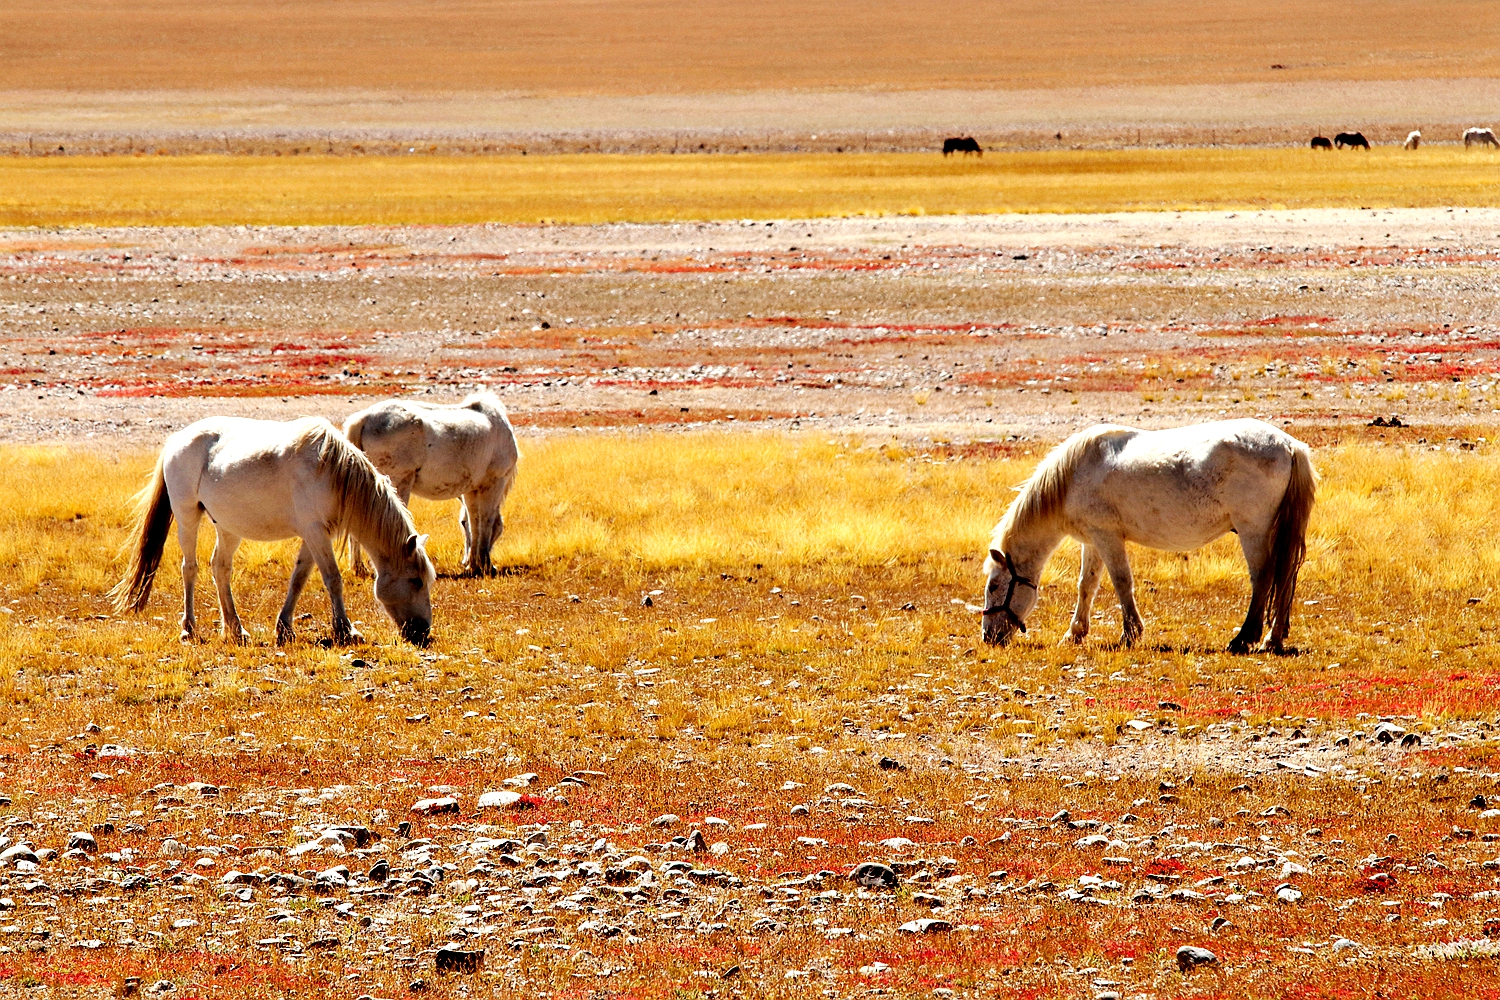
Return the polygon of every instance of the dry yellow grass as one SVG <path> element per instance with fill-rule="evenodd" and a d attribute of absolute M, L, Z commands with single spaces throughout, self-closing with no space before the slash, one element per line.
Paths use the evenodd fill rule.
<path fill-rule="evenodd" d="M 933 4 L 837 0 L 816 4 L 777 0 L 753 5 L 715 0 L 689 4 L 660 0 L 475 0 L 421 4 L 382 0 L 352 5 L 340 0 L 232 0 L 207 5 L 180 0 L 124 5 L 103 0 L 12 0 L 0 38 L 0 88 L 57 90 L 202 89 L 237 87 L 362 88 L 384 90 L 497 90 L 529 93 L 670 92 L 773 88 L 1063 86 L 1098 83 L 1167 83 L 1286 79 L 1395 79 L 1495 75 L 1500 42 L 1494 10 L 1486 3 L 1450 3 L 1438 10 L 1417 0 L 1277 0 L 1190 6 L 1165 0 L 1065 0 L 1061 3 L 999 6 L 978 0 Z"/>
<path fill-rule="evenodd" d="M 1500 155 L 1433 147 L 1414 154 L 1385 148 L 1363 153 L 1324 154 L 1302 149 L 1206 149 L 990 154 L 981 160 L 905 154 L 748 155 L 733 157 L 631 156 L 268 158 L 223 156 L 17 159 L 0 162 L 0 226 L 261 224 L 528 223 L 808 217 L 914 213 L 1073 212 L 1290 207 L 1402 207 L 1494 205 L 1500 188 Z"/>
<path fill-rule="evenodd" d="M 1110 647 L 1116 613 L 1102 601 L 1099 641 L 1058 648 L 1069 610 L 1070 552 L 1053 564 L 1031 635 L 1005 650 L 977 649 L 975 617 L 949 601 L 977 596 L 980 546 L 1030 461 L 944 461 L 822 439 L 700 433 L 556 438 L 528 444 L 497 556 L 508 576 L 439 582 L 433 648 L 402 646 L 363 585 L 351 587 L 351 610 L 374 643 L 357 651 L 268 644 L 293 545 L 243 546 L 235 588 L 257 645 L 177 644 L 178 583 L 172 546 L 146 616 L 109 619 L 105 600 L 138 485 L 154 456 L 12 448 L 0 451 L 0 690 L 7 785 L 38 846 L 62 842 L 52 819 L 142 823 L 102 837 L 165 882 L 161 837 L 240 851 L 193 863 L 211 882 L 131 893 L 107 908 L 63 896 L 44 926 L 55 940 L 98 939 L 103 950 L 7 955 L 5 978 L 98 986 L 132 973 L 225 998 L 252 991 L 231 969 L 272 979 L 260 993 L 395 991 L 429 968 L 396 960 L 443 943 L 471 901 L 494 927 L 484 986 L 566 990 L 607 962 L 611 992 L 663 999 L 734 963 L 756 995 L 793 996 L 784 972 L 813 962 L 852 983 L 861 963 L 887 961 L 898 993 L 924 994 L 939 980 L 974 996 L 1067 992 L 1081 967 L 1170 995 L 1270 995 L 1294 979 L 1307 997 L 1342 996 L 1328 980 L 1439 998 L 1472 992 L 1488 966 L 1416 960 L 1412 944 L 1481 934 L 1491 846 L 1457 824 L 1498 830 L 1462 804 L 1493 789 L 1490 772 L 1495 752 L 1474 722 L 1492 715 L 1492 646 L 1500 487 L 1490 454 L 1356 446 L 1319 451 L 1323 483 L 1293 636 L 1303 655 L 1281 658 L 1222 654 L 1247 591 L 1232 538 L 1189 557 L 1135 553 L 1147 643 L 1130 651 Z M 554 845 L 605 838 L 627 854 L 664 835 L 648 823 L 663 812 L 728 817 L 728 854 L 708 860 L 749 884 L 690 904 L 730 930 L 710 937 L 668 900 L 626 904 L 600 890 L 571 912 L 475 867 L 496 890 L 465 894 L 466 852 L 440 894 L 354 903 L 367 928 L 262 886 L 242 905 L 213 884 L 231 865 L 246 869 L 313 835 L 305 810 L 384 831 L 393 869 L 403 841 L 391 828 L 430 786 L 456 786 L 467 805 L 506 772 L 542 771 L 545 783 L 582 767 L 597 776 L 527 813 L 480 816 L 503 836 L 532 819 L 549 824 Z M 846 870 L 898 834 L 959 859 L 961 883 L 912 883 L 873 901 L 840 881 L 837 901 L 784 905 L 759 889 L 784 871 Z M 1128 893 L 1167 871 L 1226 880 L 1214 901 L 1128 903 Z M 1373 725 L 1359 713 L 1400 715 L 1427 743 L 1407 758 L 1367 740 L 1339 750 L 1333 736 Z M 329 941 L 291 963 L 263 939 L 266 915 L 286 905 Z M 1124 860 L 1070 846 L 1081 832 L 1027 823 L 1063 807 L 1130 841 Z M 1273 903 L 1281 861 L 1253 872 L 1225 867 L 1249 850 L 1307 861 L 1302 906 Z M 974 930 L 913 940 L 894 933 L 896 923 L 929 913 L 910 892 L 927 888 L 949 897 L 941 915 Z M 440 567 L 453 568 L 459 554 L 452 505 L 417 504 Z M 1084 908 L 1057 890 L 1100 869 L 1132 886 L 1112 906 Z M 449 847 L 496 830 L 470 817 L 416 818 L 413 834 Z M 1184 941 L 1203 940 L 1223 957 L 1223 976 L 1181 978 L 1171 954 Z M 1381 957 L 1345 968 L 1338 957 L 1286 949 L 1347 934 Z M 49 883 L 114 871 L 104 854 L 43 867 Z M 546 913 L 548 933 L 587 950 L 505 945 Z M 1363 886 L 1360 857 L 1379 853 L 1396 880 L 1389 896 Z M 1299 751 L 1304 726 L 1329 773 L 1275 770 Z M 1429 895 L 1442 892 L 1443 926 L 1388 920 L 1390 901 L 1429 917 Z M 306 637 L 326 632 L 326 602 L 315 583 L 304 599 Z M 630 922 L 628 937 L 584 936 L 594 916 Z M 134 755 L 108 762 L 85 751 L 87 741 L 127 744 Z M 774 937 L 751 930 L 767 906 L 791 928 Z M 225 785 L 220 798 L 200 801 L 184 787 L 191 778 Z M 158 925 L 171 934 L 147 947 L 114 942 Z M 467 996 L 460 979 L 437 977 L 430 996 Z M 852 782 L 866 798 L 841 807 L 835 782 Z M 1217 910 L 1234 918 L 1212 937 L 1200 930 Z M 332 863 L 272 856 L 275 869 Z M 1240 907 L 1225 890 L 1261 893 Z M 875 766 L 889 752 L 909 771 Z M 173 780 L 177 796 L 145 791 Z"/>
<path fill-rule="evenodd" d="M 873 573 L 897 605 L 904 588 L 972 599 L 977 596 L 983 545 L 1033 459 L 937 462 L 889 447 L 875 449 L 820 439 L 703 433 L 555 438 L 526 447 L 521 482 L 506 510 L 507 529 L 496 560 L 549 576 L 620 580 L 637 589 L 665 575 L 696 579 L 707 573 L 795 577 L 801 585 L 839 592 L 851 579 Z M 1350 610 L 1326 627 L 1341 629 L 1381 616 L 1386 601 L 1424 608 L 1487 593 L 1500 568 L 1500 548 L 1483 542 L 1500 513 L 1495 471 L 1484 455 L 1350 445 L 1318 454 L 1323 480 L 1303 574 L 1304 597 L 1339 595 Z M 0 582 L 10 596 L 104 607 L 103 594 L 116 577 L 133 495 L 153 456 L 107 457 L 62 449 L 9 449 L 0 472 Z M 1134 556 L 1138 575 L 1149 582 L 1164 618 L 1149 627 L 1154 639 L 1215 644 L 1232 620 L 1188 626 L 1188 637 L 1168 634 L 1197 615 L 1194 594 L 1236 604 L 1247 587 L 1237 544 L 1229 536 L 1191 557 L 1140 550 Z M 273 607 L 295 543 L 243 547 L 238 587 L 253 607 Z M 452 506 L 418 501 L 414 509 L 441 566 L 456 566 L 460 544 Z M 1044 577 L 1049 588 L 1038 630 L 1044 639 L 1070 612 L 1074 549 L 1067 545 Z M 444 645 L 525 647 L 446 610 L 438 599 Z M 170 543 L 152 612 L 170 616 L 178 613 L 174 545 Z M 964 614 L 940 605 L 924 613 L 966 638 L 978 630 Z M 472 607 L 473 587 L 506 587 L 504 580 L 488 584 L 444 583 L 461 610 Z M 206 525 L 200 539 L 205 560 L 213 537 Z M 263 632 L 270 616 L 249 611 Z M 1298 632 L 1320 627 L 1299 620 Z M 1433 620 L 1435 630 L 1457 624 Z"/>

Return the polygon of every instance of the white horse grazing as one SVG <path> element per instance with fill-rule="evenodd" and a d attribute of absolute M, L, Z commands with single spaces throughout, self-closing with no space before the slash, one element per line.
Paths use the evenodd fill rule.
<path fill-rule="evenodd" d="M 1248 615 L 1228 649 L 1246 653 L 1261 637 L 1268 605 L 1273 619 L 1267 648 L 1279 652 L 1287 635 L 1296 579 L 1305 554 L 1306 527 L 1314 500 L 1315 478 L 1307 446 L 1280 430 L 1257 420 L 1242 419 L 1157 431 L 1143 431 L 1103 424 L 1071 436 L 1042 460 L 996 528 L 989 553 L 982 634 L 986 643 L 1004 643 L 1020 629 L 1039 599 L 1038 584 L 1044 566 L 1065 535 L 1082 543 L 1078 598 L 1067 640 L 1080 643 L 1088 633 L 1091 608 L 1102 570 L 1107 569 L 1122 608 L 1124 645 L 1131 645 L 1143 632 L 1134 600 L 1126 541 L 1173 552 L 1196 549 L 1230 531 L 1237 532 L 1253 585 Z"/>
<path fill-rule="evenodd" d="M 197 533 L 204 513 L 215 525 L 217 537 L 211 563 L 221 609 L 223 634 L 242 643 L 249 639 L 235 608 L 230 589 L 233 556 L 242 539 L 269 541 L 298 536 L 303 540 L 277 624 L 278 644 L 292 640 L 295 604 L 315 562 L 332 603 L 334 641 L 344 644 L 364 641 L 351 624 L 344 606 L 342 580 L 334 553 L 333 537 L 344 531 L 371 551 L 376 568 L 374 594 L 409 642 L 425 644 L 430 633 L 433 568 L 409 514 L 384 476 L 331 423 L 318 417 L 279 422 L 222 417 L 201 420 L 170 436 L 145 491 L 128 573 L 112 593 L 117 609 L 139 611 L 147 604 L 171 522 L 177 518 L 184 587 L 183 640 L 195 636 L 194 589 L 197 573 Z"/>
<path fill-rule="evenodd" d="M 1422 138 L 1420 130 L 1413 130 L 1408 134 L 1403 145 L 1404 150 L 1415 150 L 1419 148 Z"/>
<path fill-rule="evenodd" d="M 1500 148 L 1500 142 L 1490 128 L 1482 128 L 1474 127 L 1466 129 L 1463 135 L 1463 141 L 1466 149 L 1475 143 Z"/>
<path fill-rule="evenodd" d="M 344 422 L 344 433 L 390 479 L 403 504 L 412 494 L 434 500 L 463 499 L 459 517 L 465 543 L 463 559 L 466 575 L 493 575 L 491 549 L 503 531 L 501 508 L 513 484 L 519 457 L 514 432 L 503 404 L 492 392 L 473 393 L 457 406 L 391 399 L 355 413 Z M 357 572 L 364 572 L 358 544 L 351 539 L 351 558 Z"/>

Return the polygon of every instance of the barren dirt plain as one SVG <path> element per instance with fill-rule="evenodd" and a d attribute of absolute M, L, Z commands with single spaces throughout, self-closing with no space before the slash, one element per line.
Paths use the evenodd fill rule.
<path fill-rule="evenodd" d="M 1500 209 L 1333 210 L 788 220 L 653 225 L 12 230 L 0 235 L 3 660 L 0 990 L 19 996 L 469 996 L 1457 997 L 1491 992 L 1497 923 L 1494 611 L 1491 458 L 1500 407 Z M 349 589 L 370 646 L 328 649 L 325 595 L 311 587 L 298 642 L 278 650 L 269 630 L 293 548 L 246 545 L 234 583 L 253 643 L 178 645 L 174 549 L 145 616 L 118 617 L 106 602 L 138 485 L 166 433 L 208 413 L 335 418 L 386 395 L 450 401 L 487 385 L 510 407 L 525 455 L 494 580 L 440 579 L 434 646 L 403 647 L 361 583 Z M 1054 563 L 1031 635 L 1003 651 L 982 647 L 970 612 L 986 531 L 1046 446 L 1101 419 L 1156 427 L 1224 416 L 1261 416 L 1313 443 L 1325 480 L 1289 658 L 1223 653 L 1246 590 L 1231 540 L 1193 557 L 1136 553 L 1147 644 L 1121 650 L 1114 601 L 1102 599 L 1088 645 L 1059 648 L 1076 551 Z M 458 561 L 452 504 L 415 504 L 445 575 Z M 439 948 L 485 952 L 478 972 L 438 973 Z M 1213 952 L 1202 968 L 1177 955 L 1184 945 Z"/>
<path fill-rule="evenodd" d="M 1028 149 L 1170 144 L 1302 144 L 1313 131 L 1360 128 L 1376 142 L 1399 141 L 1412 127 L 1446 143 L 1495 112 L 1500 20 L 1485 0 L 1446 3 L 1439 17 L 1417 0 L 1281 0 L 1190 6 L 1157 0 L 1077 0 L 1045 5 L 855 3 L 677 3 L 670 0 L 482 0 L 427 3 L 258 2 L 117 4 L 92 0 L 9 3 L 0 44 L 0 154 L 33 155 L 82 152 L 407 152 L 613 152 L 930 149 L 947 134 L 972 133 L 989 147 Z"/>
<path fill-rule="evenodd" d="M 4 435 L 13 442 L 71 442 L 176 427 L 233 399 L 261 414 L 321 413 L 336 418 L 371 397 L 417 392 L 448 400 L 484 384 L 503 394 L 520 425 L 553 428 L 764 423 L 906 438 L 1056 440 L 1101 418 L 1152 424 L 1248 414 L 1337 435 L 1381 415 L 1454 431 L 1488 423 L 1495 404 L 1500 210 L 1439 209 L 1037 215 L 555 227 L 391 227 L 18 230 L 0 234 Z"/>

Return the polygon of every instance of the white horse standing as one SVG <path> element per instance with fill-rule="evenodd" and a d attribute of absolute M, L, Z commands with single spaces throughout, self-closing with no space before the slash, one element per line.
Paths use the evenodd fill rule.
<path fill-rule="evenodd" d="M 1418 150 L 1422 137 L 1420 130 L 1413 130 L 1408 134 L 1403 145 L 1404 150 Z"/>
<path fill-rule="evenodd" d="M 504 530 L 501 508 L 513 484 L 519 457 L 514 432 L 503 404 L 492 392 L 476 392 L 457 405 L 434 404 L 409 400 L 388 400 L 355 413 L 345 421 L 344 432 L 391 481 L 403 504 L 414 494 L 434 501 L 461 498 L 460 522 L 464 538 L 464 572 L 476 576 L 494 574 L 490 551 Z M 351 539 L 351 556 L 356 572 L 364 572 L 358 544 Z"/>
<path fill-rule="evenodd" d="M 220 417 L 201 420 L 170 436 L 142 497 L 142 514 L 135 535 L 129 572 L 111 593 L 119 610 L 141 611 L 148 601 L 170 525 L 177 518 L 184 587 L 183 640 L 195 637 L 194 590 L 197 573 L 197 534 L 204 513 L 214 522 L 217 537 L 211 563 L 221 611 L 223 634 L 242 643 L 249 639 L 236 610 L 230 588 L 233 556 L 242 539 L 269 541 L 298 536 L 303 540 L 277 624 L 278 644 L 292 640 L 295 604 L 314 564 L 318 567 L 332 604 L 333 638 L 342 644 L 364 641 L 349 621 L 332 538 L 344 531 L 369 549 L 376 567 L 374 594 L 408 641 L 425 645 L 430 632 L 433 567 L 424 550 L 426 536 L 417 536 L 410 516 L 384 476 L 331 423 L 318 417 L 282 422 Z"/>
<path fill-rule="evenodd" d="M 997 527 L 989 551 L 982 634 L 986 643 L 1005 643 L 1016 630 L 1026 631 L 1025 619 L 1038 602 L 1038 580 L 1047 561 L 1066 535 L 1082 543 L 1078 598 L 1067 640 L 1081 643 L 1088 632 L 1091 607 L 1103 570 L 1107 569 L 1122 608 L 1124 645 L 1132 645 L 1144 630 L 1133 596 L 1126 541 L 1174 552 L 1198 548 L 1230 531 L 1237 532 L 1253 584 L 1249 612 L 1229 651 L 1246 653 L 1261 637 L 1268 606 L 1273 620 L 1267 648 L 1280 652 L 1287 636 L 1297 576 L 1305 554 L 1306 529 L 1314 499 L 1316 481 L 1307 446 L 1261 420 L 1241 419 L 1153 432 L 1102 424 L 1074 435 L 1043 458 Z"/>
<path fill-rule="evenodd" d="M 1492 129 L 1486 128 L 1473 127 L 1465 130 L 1463 134 L 1463 141 L 1466 149 L 1475 143 L 1500 148 L 1500 142 L 1495 135 Z"/>

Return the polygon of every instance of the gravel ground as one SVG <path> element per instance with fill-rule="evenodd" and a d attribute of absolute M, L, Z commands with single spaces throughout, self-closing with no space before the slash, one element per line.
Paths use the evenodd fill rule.
<path fill-rule="evenodd" d="M 1348 427 L 1393 414 L 1447 439 L 1492 423 L 1500 217 L 1496 210 L 1328 211 L 857 219 L 651 226 L 10 231 L 0 235 L 0 409 L 6 441 L 70 442 L 149 438 L 209 413 L 342 415 L 374 396 L 418 392 L 443 400 L 487 384 L 501 393 L 522 425 L 552 428 L 761 424 L 951 442 L 1058 437 L 1100 419 L 1158 425 L 1227 414 L 1256 415 L 1314 429 Z"/>

